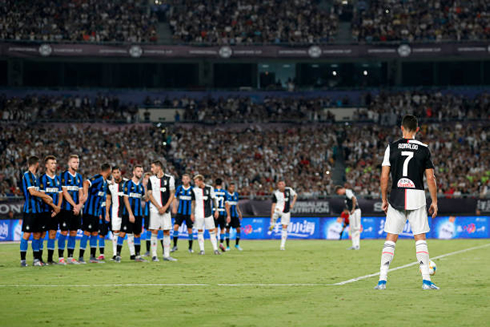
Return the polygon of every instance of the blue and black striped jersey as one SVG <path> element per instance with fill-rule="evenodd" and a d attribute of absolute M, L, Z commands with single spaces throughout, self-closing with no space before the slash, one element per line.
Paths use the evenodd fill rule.
<path fill-rule="evenodd" d="M 26 171 L 22 178 L 22 183 L 25 200 L 23 211 L 25 213 L 40 213 L 40 199 L 34 196 L 32 196 L 28 190 L 33 187 L 37 191 L 39 191 L 39 185 L 37 177 L 30 171 Z"/>
<path fill-rule="evenodd" d="M 61 196 L 62 190 L 60 179 L 60 177 L 55 175 L 56 176 L 51 177 L 46 173 L 41 176 L 40 181 L 40 191 L 48 195 L 52 198 L 55 205 L 58 205 L 59 197 Z M 51 212 L 51 207 L 47 204 L 43 202 L 41 204 L 41 212 Z"/>
<path fill-rule="evenodd" d="M 79 190 L 83 188 L 83 180 L 81 174 L 77 173 L 73 175 L 67 170 L 60 175 L 62 188 L 66 188 L 66 189 L 72 198 L 76 205 L 79 203 Z M 74 208 L 69 202 L 65 200 L 62 205 L 62 209 L 70 211 Z"/>
<path fill-rule="evenodd" d="M 124 197 L 128 197 L 129 203 L 134 216 L 143 216 L 142 199 L 145 194 L 145 190 L 142 184 L 133 182 L 133 180 L 128 180 L 123 187 Z M 123 215 L 128 215 L 129 213 L 124 203 Z"/>
<path fill-rule="evenodd" d="M 239 198 L 238 194 L 239 193 L 235 192 L 232 194 L 231 194 L 228 192 L 226 192 L 226 203 L 228 203 L 230 207 L 230 216 L 233 217 L 239 217 L 239 215 L 237 209 Z"/>
<path fill-rule="evenodd" d="M 187 215 L 191 215 L 192 193 L 192 186 L 190 186 L 186 189 L 183 185 L 179 185 L 176 190 L 175 196 L 179 201 L 177 214 Z"/>
<path fill-rule="evenodd" d="M 103 197 L 100 205 L 99 214 L 101 216 L 102 216 L 103 221 L 106 217 L 106 208 L 107 192 L 106 195 Z"/>
<path fill-rule="evenodd" d="M 218 210 L 220 215 L 225 215 L 226 212 L 225 205 L 226 190 L 225 190 L 221 188 L 215 188 L 214 191 L 216 197 L 218 201 Z M 216 208 L 213 208 L 213 212 L 216 211 Z"/>
<path fill-rule="evenodd" d="M 89 183 L 88 195 L 87 196 L 87 200 L 84 205 L 83 213 L 87 215 L 98 216 L 102 200 L 106 197 L 107 187 L 107 183 L 103 176 L 98 174 L 87 180 Z"/>

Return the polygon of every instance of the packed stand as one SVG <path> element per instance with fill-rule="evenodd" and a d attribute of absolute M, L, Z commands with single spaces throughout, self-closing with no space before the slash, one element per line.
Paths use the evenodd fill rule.
<path fill-rule="evenodd" d="M 170 10 L 169 21 L 175 42 L 194 43 L 235 44 L 265 43 L 269 44 L 280 43 L 322 43 L 331 42 L 336 34 L 338 23 L 337 8 L 333 5 L 329 11 L 318 7 L 319 1 L 301 0 L 288 1 L 276 0 L 245 0 L 241 1 L 233 0 L 222 0 L 210 2 L 204 2 L 200 0 L 174 0 Z"/>
<path fill-rule="evenodd" d="M 122 104 L 116 96 L 99 95 L 92 99 L 86 96 L 58 96 L 36 95 L 28 95 L 24 97 L 8 97 L 3 94 L 0 98 L 0 120 L 7 121 L 25 122 L 42 120 L 51 121 L 101 121 L 99 120 L 114 121 L 133 122 L 137 120 L 138 106 L 131 104 Z"/>
<path fill-rule="evenodd" d="M 355 41 L 370 42 L 402 41 L 406 42 L 423 41 L 445 41 L 490 40 L 490 2 L 483 0 L 462 1 L 452 0 L 437 0 L 431 1 L 403 0 L 371 0 L 367 6 L 363 0 L 363 6 L 358 6 L 352 21 L 352 36 Z"/>
<path fill-rule="evenodd" d="M 136 43 L 157 41 L 157 28 L 158 20 L 156 15 L 149 12 L 147 6 L 148 2 L 144 0 L 110 0 L 106 1 L 90 0 L 38 0 L 34 1 L 20 0 L 6 0 L 0 2 L 0 39 L 9 40 L 44 41 L 102 42 L 131 42 Z"/>
<path fill-rule="evenodd" d="M 78 153 L 81 157 L 81 173 L 85 176 L 96 174 L 101 163 L 108 162 L 113 165 L 119 165 L 127 177 L 135 163 L 142 163 L 149 171 L 149 163 L 155 159 L 164 160 L 166 171 L 179 177 L 182 173 L 205 174 L 208 183 L 219 177 L 227 182 L 236 181 L 241 196 L 254 198 L 270 195 L 278 179 L 283 178 L 303 197 L 315 198 L 333 194 L 333 183 L 326 171 L 332 171 L 339 157 L 334 154 L 339 150 L 337 139 L 340 131 L 344 131 L 343 149 L 347 180 L 360 196 L 379 197 L 379 178 L 382 159 L 387 144 L 402 137 L 399 127 L 384 127 L 377 124 L 346 125 L 314 124 L 303 126 L 284 124 L 241 124 L 216 127 L 193 124 L 177 125 L 167 129 L 167 137 L 162 141 L 161 128 L 151 124 L 124 125 L 120 126 L 101 124 L 2 124 L 0 128 L 0 151 L 3 155 L 0 159 L 0 196 L 19 195 L 18 185 L 28 157 L 35 154 L 41 157 L 51 154 L 58 156 L 59 170 L 64 169 L 69 154 Z M 490 125 L 487 121 L 474 123 L 444 123 L 422 124 L 418 139 L 428 144 L 433 154 L 439 195 L 458 196 L 469 193 L 489 196 L 490 162 L 490 148 L 488 140 L 488 130 Z"/>
<path fill-rule="evenodd" d="M 388 126 L 393 126 L 404 114 L 412 114 L 420 119 L 435 122 L 439 122 L 455 120 L 461 121 L 468 120 L 490 120 L 490 93 L 482 93 L 472 98 L 449 93 L 416 91 L 405 91 L 403 92 L 382 92 L 375 96 L 368 94 L 364 97 L 364 103 L 367 109 L 357 111 L 354 116 L 354 120 L 364 120 L 373 121 Z"/>

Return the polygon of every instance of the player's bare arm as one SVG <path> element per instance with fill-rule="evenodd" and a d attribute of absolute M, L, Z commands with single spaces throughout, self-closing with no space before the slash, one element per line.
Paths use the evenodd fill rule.
<path fill-rule="evenodd" d="M 170 191 L 170 195 L 168 200 L 166 204 L 163 207 L 163 212 L 165 213 L 172 203 L 175 198 L 175 190 L 171 190 L 173 191 Z"/>
<path fill-rule="evenodd" d="M 106 198 L 106 216 L 105 220 L 108 222 L 110 222 L 110 208 L 112 201 L 112 197 L 108 191 Z"/>
<path fill-rule="evenodd" d="M 175 216 L 177 214 L 178 202 L 178 198 L 176 197 L 175 196 L 173 201 L 172 208 L 172 212 Z"/>
<path fill-rule="evenodd" d="M 227 215 L 227 223 L 230 223 L 231 222 L 230 207 L 229 203 L 225 203 L 225 207 Z"/>
<path fill-rule="evenodd" d="M 214 208 L 215 206 L 216 210 L 214 214 L 214 218 L 217 219 L 219 218 L 219 214 L 218 210 L 219 206 L 219 202 L 217 197 L 214 197 L 213 200 Z"/>
<path fill-rule="evenodd" d="M 150 201 L 158 210 L 159 214 L 164 214 L 165 212 L 165 211 L 162 206 L 161 208 L 160 206 L 153 196 L 152 194 L 152 190 L 148 190 L 148 196 Z"/>
<path fill-rule="evenodd" d="M 194 215 L 196 203 L 195 200 L 192 200 L 191 205 L 191 213 L 190 217 L 193 223 L 194 221 L 195 223 L 195 213 Z"/>
<path fill-rule="evenodd" d="M 382 209 L 386 214 L 388 209 L 388 204 L 387 195 L 389 178 L 390 170 L 390 166 L 383 166 L 380 180 L 382 199 Z"/>
<path fill-rule="evenodd" d="M 40 191 L 35 190 L 32 186 L 31 188 L 28 189 L 28 190 L 31 196 L 39 197 L 41 199 L 46 203 L 50 205 L 54 202 L 53 201 L 52 198 L 48 195 Z"/>
<path fill-rule="evenodd" d="M 436 217 L 438 212 L 437 197 L 437 189 L 436 180 L 434 172 L 434 169 L 426 169 L 425 172 L 428 186 L 431 198 L 431 204 L 429 208 L 429 212 L 432 216 L 432 219 Z"/>
<path fill-rule="evenodd" d="M 125 195 L 123 196 L 124 200 L 125 206 L 128 212 L 129 217 L 129 221 L 132 223 L 136 222 L 135 221 L 135 217 L 132 211 L 129 201 L 129 197 Z"/>
<path fill-rule="evenodd" d="M 76 204 L 65 186 L 62 187 L 63 195 L 64 199 L 73 207 L 73 212 L 74 210 L 75 215 L 79 215 L 78 214 L 80 210 L 77 204 Z"/>
<path fill-rule="evenodd" d="M 357 199 L 354 195 L 352 198 L 352 208 L 350 212 L 350 214 L 354 214 L 354 213 L 356 209 L 357 201 Z"/>
<path fill-rule="evenodd" d="M 273 216 L 275 211 L 276 203 L 272 203 L 271 212 L 271 218 L 270 220 L 272 225 L 273 221 Z"/>
<path fill-rule="evenodd" d="M 290 209 L 293 209 L 295 205 L 297 199 L 297 195 L 295 194 L 293 198 L 293 200 L 290 206 Z"/>
<path fill-rule="evenodd" d="M 243 216 L 238 204 L 237 202 L 236 209 L 239 216 L 239 219 L 242 220 Z"/>

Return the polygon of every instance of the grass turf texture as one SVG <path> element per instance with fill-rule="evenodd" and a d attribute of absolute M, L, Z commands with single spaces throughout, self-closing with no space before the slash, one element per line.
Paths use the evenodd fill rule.
<path fill-rule="evenodd" d="M 423 291 L 418 265 L 389 273 L 387 291 L 372 290 L 378 280 L 374 277 L 341 286 L 324 285 L 306 286 L 218 286 L 218 284 L 302 284 L 330 284 L 373 273 L 378 271 L 383 240 L 362 241 L 362 251 L 346 251 L 349 241 L 287 241 L 287 251 L 279 251 L 279 241 L 256 241 L 242 242 L 243 252 L 232 251 L 220 256 L 213 255 L 207 239 L 205 256 L 191 255 L 186 250 L 187 241 L 181 240 L 179 250 L 174 255 L 179 262 L 137 263 L 129 261 L 129 254 L 125 251 L 122 264 L 109 262 L 100 265 L 36 267 L 19 268 L 18 244 L 0 245 L 0 326 L 52 325 L 57 326 L 102 325 L 107 326 L 198 326 L 328 326 L 332 325 L 355 326 L 472 326 L 486 324 L 490 319 L 490 264 L 490 246 L 436 260 L 439 269 L 433 279 L 441 291 Z M 488 244 L 489 240 L 454 240 L 448 241 L 428 240 L 431 257 L 472 247 Z M 414 240 L 399 240 L 391 268 L 416 261 Z M 206 286 L 107 286 L 111 284 L 210 284 Z M 58 285 L 55 287 L 17 287 L 4 285 Z M 75 287 L 59 285 L 102 285 L 106 286 Z M 32 263 L 29 246 L 28 262 Z M 111 253 L 110 241 L 106 252 Z"/>

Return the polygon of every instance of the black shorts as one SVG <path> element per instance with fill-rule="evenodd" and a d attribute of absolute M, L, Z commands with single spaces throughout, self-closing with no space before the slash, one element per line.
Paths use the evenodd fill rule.
<path fill-rule="evenodd" d="M 111 222 L 108 222 L 104 219 L 102 219 L 101 222 L 99 222 L 98 234 L 102 236 L 106 236 L 110 230 Z"/>
<path fill-rule="evenodd" d="M 75 215 L 72 210 L 61 210 L 59 214 L 57 215 L 58 219 L 59 226 L 61 231 L 76 231 L 81 228 L 81 217 L 79 213 L 79 215 Z"/>
<path fill-rule="evenodd" d="M 85 214 L 84 213 L 82 221 L 83 220 L 82 230 L 88 232 L 98 232 L 99 226 L 99 218 L 98 216 L 94 216 L 87 214 Z"/>
<path fill-rule="evenodd" d="M 121 232 L 122 232 L 130 234 L 132 233 L 136 235 L 140 235 L 142 232 L 143 219 L 142 216 L 135 216 L 135 222 L 133 223 L 132 224 L 129 220 L 129 215 L 123 215 L 122 220 L 121 228 Z"/>
<path fill-rule="evenodd" d="M 188 229 L 192 229 L 193 227 L 193 223 L 191 219 L 190 215 L 178 214 L 177 215 L 175 219 L 174 225 L 178 225 L 180 227 L 185 220 L 186 225 Z"/>
<path fill-rule="evenodd" d="M 218 227 L 222 230 L 223 230 L 229 226 L 226 225 L 228 225 L 226 221 L 227 219 L 226 215 L 221 215 L 221 213 L 217 219 L 215 219 L 215 227 L 218 228 Z"/>
<path fill-rule="evenodd" d="M 41 232 L 41 227 L 40 218 L 38 213 L 23 213 L 23 215 L 22 232 L 33 233 Z"/>
<path fill-rule="evenodd" d="M 231 221 L 229 225 L 231 227 L 237 229 L 235 228 L 239 228 L 241 227 L 241 223 L 239 217 L 231 217 Z"/>
<path fill-rule="evenodd" d="M 56 216 L 55 217 L 51 217 L 52 213 L 50 212 L 43 212 L 39 214 L 39 215 L 41 230 L 43 232 L 51 229 L 53 228 L 50 227 L 55 226 L 53 229 L 57 231 L 58 221 L 58 220 Z"/>

